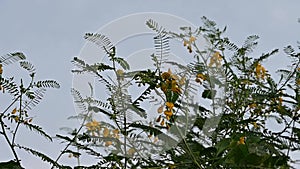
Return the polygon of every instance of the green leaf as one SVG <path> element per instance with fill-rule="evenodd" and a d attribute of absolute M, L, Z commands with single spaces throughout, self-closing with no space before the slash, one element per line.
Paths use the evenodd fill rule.
<path fill-rule="evenodd" d="M 217 143 L 215 147 L 217 148 L 217 156 L 221 154 L 220 153 L 224 152 L 226 149 L 230 147 L 231 139 L 230 138 L 227 138 L 223 139 L 219 142 Z"/>
<path fill-rule="evenodd" d="M 203 98 L 212 99 L 215 95 L 216 94 L 216 90 L 209 90 L 207 89 L 203 91 L 202 96 Z"/>
<path fill-rule="evenodd" d="M 59 83 L 54 80 L 45 80 L 43 81 L 38 81 L 34 84 L 39 88 L 42 88 L 40 87 L 47 88 L 60 88 L 60 87 Z"/>
<path fill-rule="evenodd" d="M 253 153 L 248 154 L 245 158 L 246 164 L 249 164 L 253 166 L 257 166 L 261 165 L 261 163 L 263 159 L 262 157 L 255 154 Z"/>
<path fill-rule="evenodd" d="M 20 66 L 31 73 L 35 73 L 35 68 L 33 64 L 27 61 L 21 61 L 20 64 Z"/>
<path fill-rule="evenodd" d="M 1 162 L 0 165 L 0 169 L 24 169 L 18 162 L 11 160 L 12 161 L 5 162 Z"/>
<path fill-rule="evenodd" d="M 61 169 L 71 169 L 71 167 L 67 167 L 59 165 L 56 161 L 52 160 L 51 158 L 46 155 L 42 153 L 27 147 L 22 146 L 18 145 L 15 146 L 25 150 L 26 151 L 40 158 L 44 161 L 49 163 L 56 167 L 60 168 Z"/>
<path fill-rule="evenodd" d="M 113 59 L 118 63 L 118 65 L 119 63 L 121 67 L 125 70 L 129 70 L 130 68 L 130 66 L 127 61 L 126 62 L 123 58 L 117 57 Z"/>
<path fill-rule="evenodd" d="M 3 56 L 0 56 L 0 64 L 5 65 L 6 65 L 16 62 L 20 60 L 25 60 L 26 58 L 24 54 L 20 52 L 16 52 L 14 53 L 10 53 Z"/>
<path fill-rule="evenodd" d="M 30 123 L 21 123 L 23 124 L 29 129 L 35 131 L 41 135 L 42 136 L 51 141 L 52 141 L 52 137 L 45 132 L 40 126 L 34 125 Z"/>

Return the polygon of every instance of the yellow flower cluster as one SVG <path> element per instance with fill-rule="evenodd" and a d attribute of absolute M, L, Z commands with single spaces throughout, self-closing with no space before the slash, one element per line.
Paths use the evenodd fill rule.
<path fill-rule="evenodd" d="M 101 127 L 100 122 L 96 121 L 97 120 L 92 120 L 92 121 L 85 124 L 87 130 L 92 133 L 93 137 L 94 136 L 97 134 L 95 133 L 99 133 L 101 129 Z"/>
<path fill-rule="evenodd" d="M 191 52 L 192 54 L 192 43 L 196 41 L 196 38 L 192 36 L 188 39 L 190 40 L 185 40 L 183 41 L 183 45 L 186 46 L 190 54 Z"/>
<path fill-rule="evenodd" d="M 124 71 L 122 69 L 118 69 L 116 72 L 117 76 L 117 79 L 120 80 L 124 80 Z"/>
<path fill-rule="evenodd" d="M 16 108 L 14 108 L 11 112 L 10 114 L 12 115 L 10 117 L 15 120 L 15 122 L 19 123 L 28 124 L 32 122 L 33 120 L 33 118 L 32 117 L 28 117 L 27 113 L 25 113 L 26 117 L 22 116 L 24 114 L 22 113 L 21 113 L 17 115 L 15 114 L 18 112 L 19 112 L 21 111 Z"/>
<path fill-rule="evenodd" d="M 165 104 L 166 110 L 164 110 L 164 106 L 160 106 L 157 111 L 159 113 L 160 113 L 164 112 L 165 118 L 166 116 L 166 120 L 170 120 L 171 116 L 172 118 L 173 113 L 174 103 L 170 102 L 166 102 L 166 106 Z M 167 129 L 169 129 L 169 127 L 170 127 L 168 123 L 165 123 L 165 121 L 164 117 L 163 119 L 161 114 L 160 116 L 159 114 L 159 116 L 156 120 L 156 122 L 160 122 L 161 127 L 162 126 L 166 126 L 164 125 L 166 124 Z"/>
<path fill-rule="evenodd" d="M 103 131 L 103 137 L 109 137 L 119 139 L 119 130 L 117 129 L 111 130 L 106 127 L 105 127 Z M 106 141 L 105 144 L 106 148 L 107 147 L 113 144 L 113 142 L 111 141 Z"/>
<path fill-rule="evenodd" d="M 198 83 L 202 84 L 202 82 L 206 80 L 205 74 L 204 76 L 202 73 L 198 73 L 200 74 L 197 74 L 195 81 Z"/>
<path fill-rule="evenodd" d="M 129 150 L 128 148 L 127 155 L 132 156 L 133 156 L 136 151 L 134 148 L 130 148 Z"/>
<path fill-rule="evenodd" d="M 297 79 L 296 82 L 297 85 L 300 85 L 300 79 Z"/>
<path fill-rule="evenodd" d="M 87 131 L 91 132 L 92 134 L 92 136 L 98 136 L 102 135 L 100 133 L 102 128 L 103 128 L 102 136 L 105 137 L 107 137 L 119 139 L 120 135 L 119 137 L 119 130 L 117 129 L 110 130 L 110 129 L 106 127 L 101 127 L 101 126 L 100 122 L 96 121 L 97 120 L 92 120 L 92 121 L 85 124 Z M 113 142 L 111 141 L 106 141 L 105 144 L 106 148 L 107 147 L 113 144 Z"/>
<path fill-rule="evenodd" d="M 238 142 L 236 143 L 241 144 L 245 144 L 245 137 L 243 136 L 241 137 L 240 137 Z"/>
<path fill-rule="evenodd" d="M 266 75 L 267 75 L 267 71 L 266 70 L 259 62 L 255 68 L 255 75 L 257 79 L 262 79 L 263 81 Z"/>
<path fill-rule="evenodd" d="M 151 142 L 155 143 L 159 141 L 159 140 L 158 136 L 154 136 L 156 137 L 153 137 L 153 141 Z M 152 134 L 148 135 L 149 139 L 152 139 L 152 135 L 150 135 Z"/>
<path fill-rule="evenodd" d="M 177 75 L 172 74 L 171 70 L 169 69 L 168 68 L 168 72 L 163 72 L 161 75 L 163 81 L 160 86 L 161 90 L 166 94 L 166 93 L 171 91 L 172 92 L 179 94 L 181 94 L 181 90 L 177 82 L 178 78 L 179 79 Z M 183 83 L 182 81 L 181 83 Z"/>
<path fill-rule="evenodd" d="M 278 99 L 280 105 L 282 105 L 283 101 L 283 99 L 284 98 L 280 97 Z"/>
<path fill-rule="evenodd" d="M 11 113 L 12 114 L 16 114 L 17 110 L 17 108 L 14 108 Z"/>
<path fill-rule="evenodd" d="M 217 53 L 216 51 L 210 59 L 209 65 L 207 66 L 212 67 L 214 64 L 216 67 L 220 67 L 221 65 L 222 58 L 221 54 L 217 51 Z"/>

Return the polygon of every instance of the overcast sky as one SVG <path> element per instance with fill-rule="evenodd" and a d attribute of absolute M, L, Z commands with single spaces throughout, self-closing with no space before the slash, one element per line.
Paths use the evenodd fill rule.
<path fill-rule="evenodd" d="M 86 1 L 72 0 L 53 0 L 49 1 L 39 0 L 13 1 L 14 0 L 0 0 L 0 55 L 16 51 L 24 52 L 29 60 L 35 65 L 39 79 L 55 79 L 61 83 L 61 89 L 57 90 L 49 90 L 41 104 L 31 112 L 36 116 L 34 122 L 41 125 L 48 132 L 53 136 L 60 132 L 58 128 L 69 125 L 76 127 L 76 123 L 65 120 L 67 117 L 75 114 L 70 89 L 72 86 L 72 75 L 70 71 L 72 67 L 71 61 L 73 57 L 78 55 L 85 42 L 83 38 L 84 33 L 89 32 L 94 32 L 106 24 L 114 20 L 127 15 L 142 12 L 160 12 L 167 13 L 181 17 L 189 21 L 195 25 L 201 25 L 201 17 L 205 16 L 217 22 L 220 27 L 227 26 L 227 31 L 226 35 L 234 42 L 241 45 L 243 41 L 248 35 L 258 34 L 261 38 L 256 53 L 264 53 L 276 48 L 282 49 L 285 46 L 291 44 L 295 46 L 297 41 L 300 40 L 300 25 L 297 21 L 300 16 L 299 8 L 300 6 L 300 1 L 296 0 L 283 1 L 277 0 L 254 0 L 250 1 L 236 0 L 223 1 L 211 0 L 207 1 L 201 0 L 148 0 L 109 0 L 105 1 L 93 0 Z M 26 145 L 42 151 L 52 157 L 56 157 L 61 149 L 61 146 L 56 143 L 48 143 L 35 134 L 31 136 L 24 132 L 28 131 L 23 129 L 18 140 Z M 21 153 L 22 164 L 27 168 L 49 168 L 49 165 L 43 163 L 34 157 Z M 1 137 L 0 142 L 0 161 L 6 161 L 13 158 L 8 150 L 6 145 Z M 269 64 L 269 69 L 276 69 L 275 65 L 280 67 L 284 67 L 284 60 L 281 55 L 275 55 L 275 63 Z M 6 105 L 0 105 L 2 109 Z"/>

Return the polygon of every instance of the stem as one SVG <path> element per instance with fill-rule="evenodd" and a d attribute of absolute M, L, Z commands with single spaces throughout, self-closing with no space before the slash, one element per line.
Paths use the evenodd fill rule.
<path fill-rule="evenodd" d="M 72 140 L 73 141 L 77 141 L 75 140 L 79 133 L 83 127 L 85 123 L 90 112 L 88 110 L 87 114 L 84 119 L 82 123 L 81 124 L 81 125 L 78 130 L 75 134 Z M 61 152 L 58 156 L 55 161 L 55 163 L 57 163 L 64 153 L 69 147 L 70 145 L 71 147 L 72 142 L 69 142 L 66 146 Z M 54 169 L 54 165 L 53 165 L 51 169 Z M 78 156 L 78 161 L 77 161 L 79 164 L 79 158 Z"/>
<path fill-rule="evenodd" d="M 9 110 L 12 105 L 14 105 L 15 102 L 17 102 L 20 96 L 20 94 L 18 97 L 14 99 L 12 103 L 1 113 L 0 114 L 1 114 L 0 117 L 1 119 L 3 117 L 5 113 Z"/>
<path fill-rule="evenodd" d="M 16 137 L 16 135 L 20 125 L 20 119 L 17 121 L 17 125 L 13 133 L 12 144 L 14 145 Z M 19 105 L 19 118 L 21 117 L 22 109 L 22 97 L 23 93 L 22 92 L 22 88 L 21 90 L 20 98 Z M 22 84 L 22 81 L 21 82 Z"/>
<path fill-rule="evenodd" d="M 289 147 L 287 152 L 287 156 L 289 156 L 290 151 L 292 143 L 292 141 L 291 140 L 294 134 L 294 130 L 293 129 L 295 126 L 295 122 L 296 121 L 292 120 L 293 121 L 293 125 L 291 134 L 291 138 L 289 142 Z"/>
<path fill-rule="evenodd" d="M 16 152 L 14 148 L 14 144 L 11 143 L 8 137 L 5 129 L 5 125 L 3 121 L 1 115 L 0 117 L 1 126 L 2 130 L 2 134 L 4 135 L 5 139 L 9 146 L 14 156 L 16 161 L 17 161 L 18 164 L 20 164 L 20 161 Z"/>

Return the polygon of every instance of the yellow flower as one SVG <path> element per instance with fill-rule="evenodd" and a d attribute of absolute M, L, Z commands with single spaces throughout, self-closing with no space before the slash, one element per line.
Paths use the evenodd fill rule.
<path fill-rule="evenodd" d="M 106 127 L 105 126 L 103 133 L 103 137 L 108 137 L 110 133 L 110 130 Z"/>
<path fill-rule="evenodd" d="M 130 148 L 127 153 L 130 157 L 131 156 L 137 151 L 133 148 Z"/>
<path fill-rule="evenodd" d="M 196 41 L 196 38 L 193 36 L 192 36 L 188 39 L 190 40 L 184 40 L 183 43 L 184 46 L 187 46 L 187 50 L 188 48 L 189 53 L 192 53 L 192 43 Z"/>
<path fill-rule="evenodd" d="M 169 123 L 166 123 L 166 127 L 168 131 L 170 128 L 170 127 Z"/>
<path fill-rule="evenodd" d="M 119 132 L 119 130 L 118 129 L 114 129 L 112 132 L 114 133 L 112 134 L 118 134 Z"/>
<path fill-rule="evenodd" d="M 124 72 L 123 70 L 119 69 L 116 71 L 117 75 L 122 76 L 123 76 Z"/>
<path fill-rule="evenodd" d="M 19 121 L 19 117 L 17 116 L 13 118 L 16 120 L 14 121 L 18 122 Z"/>
<path fill-rule="evenodd" d="M 267 72 L 265 68 L 264 68 L 259 62 L 255 68 L 255 74 L 257 78 L 258 79 L 262 79 L 263 81 L 266 75 L 266 71 Z"/>
<path fill-rule="evenodd" d="M 118 129 L 114 129 L 115 130 L 112 130 L 113 134 L 113 138 L 114 137 L 118 139 L 119 139 L 119 130 Z"/>
<path fill-rule="evenodd" d="M 177 84 L 176 80 L 172 80 L 171 85 L 171 90 L 176 93 L 179 94 L 181 94 L 181 90 Z"/>
<path fill-rule="evenodd" d="M 161 90 L 165 93 L 169 91 L 170 90 L 176 93 L 181 94 L 181 91 L 177 83 L 178 78 L 179 79 L 177 75 L 173 74 L 172 73 L 170 69 L 168 69 L 168 72 L 163 72 L 161 76 L 164 81 L 162 82 L 161 82 L 160 86 Z"/>
<path fill-rule="evenodd" d="M 192 48 L 190 44 L 188 47 L 187 45 L 187 48 L 190 54 L 191 52 L 192 54 Z"/>
<path fill-rule="evenodd" d="M 92 120 L 92 121 L 85 124 L 85 125 L 87 129 L 87 130 L 92 132 L 100 130 L 101 126 L 100 128 L 100 122 L 96 121 L 97 120 Z"/>
<path fill-rule="evenodd" d="M 212 67 L 214 64 L 217 68 L 218 67 L 221 65 L 222 58 L 221 54 L 217 51 L 217 53 L 216 51 L 210 59 L 209 67 Z"/>
<path fill-rule="evenodd" d="M 165 112 L 164 110 L 164 114 L 167 116 L 171 116 L 170 117 L 173 115 L 172 111 L 166 110 Z"/>
<path fill-rule="evenodd" d="M 172 110 L 174 106 L 175 105 L 171 102 L 166 102 L 166 106 L 167 106 L 169 110 Z"/>
<path fill-rule="evenodd" d="M 166 116 L 166 119 L 169 120 L 170 120 L 171 116 Z"/>
<path fill-rule="evenodd" d="M 186 46 L 187 46 L 189 42 L 185 40 L 184 41 L 183 45 Z"/>
<path fill-rule="evenodd" d="M 164 79 L 165 80 L 170 78 L 171 74 L 168 72 L 163 72 L 161 75 L 162 79 Z"/>
<path fill-rule="evenodd" d="M 279 97 L 278 101 L 279 99 L 279 104 L 282 105 L 283 99 L 284 98 L 280 97 Z"/>
<path fill-rule="evenodd" d="M 198 73 L 200 74 L 197 74 L 197 78 L 199 78 L 205 80 L 206 79 L 204 75 L 202 73 Z"/>
<path fill-rule="evenodd" d="M 190 43 L 194 42 L 196 39 L 194 36 L 191 36 L 189 40 Z"/>
<path fill-rule="evenodd" d="M 300 85 L 300 79 L 297 79 L 296 84 L 299 85 Z"/>
<path fill-rule="evenodd" d="M 202 79 L 203 81 L 206 80 L 205 74 L 204 76 L 202 73 L 198 73 L 200 74 L 197 74 L 195 82 L 196 81 L 198 83 L 202 84 Z"/>
<path fill-rule="evenodd" d="M 123 80 L 124 80 L 124 71 L 120 69 L 119 68 L 116 72 L 117 76 L 118 79 Z"/>
<path fill-rule="evenodd" d="M 238 142 L 238 144 L 245 144 L 245 137 L 244 136 L 240 137 L 240 138 Z"/>
<path fill-rule="evenodd" d="M 249 105 L 250 108 L 254 108 L 258 106 L 254 103 L 253 103 Z"/>
<path fill-rule="evenodd" d="M 112 146 L 112 141 L 106 141 L 105 144 L 106 147 L 110 146 L 111 144 Z"/>
<path fill-rule="evenodd" d="M 163 119 L 160 124 L 162 126 L 164 126 L 165 122 L 164 119 Z"/>
<path fill-rule="evenodd" d="M 197 78 L 194 80 L 198 83 L 202 84 L 202 81 L 198 78 Z"/>
<path fill-rule="evenodd" d="M 16 114 L 17 110 L 18 109 L 14 108 L 11 113 L 12 114 Z"/>

